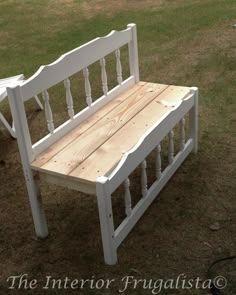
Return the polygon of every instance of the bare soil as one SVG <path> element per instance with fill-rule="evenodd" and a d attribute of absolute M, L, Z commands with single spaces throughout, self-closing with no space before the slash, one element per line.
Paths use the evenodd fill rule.
<path fill-rule="evenodd" d="M 226 85 L 221 97 L 217 96 L 218 86 L 224 77 L 236 80 L 235 72 L 233 77 L 228 70 L 232 63 L 218 60 L 201 71 L 192 73 L 200 89 L 199 140 L 199 152 L 195 155 L 191 154 L 179 169 L 147 211 L 118 250 L 118 264 L 112 267 L 104 265 L 103 258 L 96 198 L 74 191 L 50 185 L 43 182 L 40 183 L 50 234 L 46 240 L 39 241 L 35 237 L 25 183 L 16 140 L 7 137 L 0 131 L 0 225 L 0 294 L 152 294 L 150 290 L 145 290 L 140 287 L 135 289 L 131 287 L 126 291 L 120 292 L 122 278 L 128 274 L 137 279 L 175 279 L 181 274 L 185 274 L 187 278 L 194 279 L 198 277 L 207 279 L 207 271 L 211 263 L 218 259 L 236 255 L 235 140 L 235 99 L 226 100 L 223 94 L 228 97 L 230 88 Z M 176 56 L 169 60 L 153 56 L 140 62 L 153 63 L 158 70 L 158 78 L 163 77 L 161 82 L 166 83 L 188 79 L 185 70 L 190 64 L 196 67 L 204 63 L 210 53 L 216 49 L 216 54 L 221 49 L 224 56 L 233 62 L 236 58 L 235 43 L 235 32 L 226 30 L 226 25 L 205 32 L 204 36 L 193 38 L 186 50 L 179 46 L 176 51 Z M 72 279 L 88 278 L 116 279 L 111 289 L 92 289 L 88 287 L 80 290 L 53 289 L 43 290 L 46 276 L 61 279 L 68 277 Z M 137 1 L 106 1 L 108 5 L 102 5 L 102 1 L 82 1 L 83 11 L 90 17 L 97 13 L 114 14 L 120 9 L 132 9 Z M 211 277 L 224 276 L 229 283 L 223 294 L 230 295 L 236 294 L 236 260 L 221 261 L 212 268 Z M 9 289 L 10 283 L 6 280 L 12 275 L 28 274 L 29 278 L 38 280 L 39 285 L 35 290 Z M 41 125 L 33 122 L 43 121 L 43 113 L 34 111 L 30 103 L 27 112 L 30 118 L 31 130 L 36 134 L 41 132 Z M 120 220 L 124 213 L 122 193 L 120 189 L 113 197 L 116 222 Z M 164 290 L 160 294 L 208 294 L 206 290 L 195 289 L 189 290 Z M 131 176 L 132 194 L 136 200 L 140 197 L 138 172 Z M 149 182 L 153 178 L 154 164 L 152 154 L 148 159 L 148 168 Z M 139 1 L 139 7 L 148 7 L 163 1 Z M 53 5 L 74 5 L 74 1 L 52 1 Z M 149 68 L 145 74 L 146 80 L 152 80 L 153 73 Z M 217 231 L 211 228 L 218 222 Z M 9 110 L 5 115 L 10 120 Z M 217 97 L 215 102 L 212 94 Z M 176 61 L 182 59 L 182 64 Z M 176 1 L 167 1 L 172 4 Z"/>

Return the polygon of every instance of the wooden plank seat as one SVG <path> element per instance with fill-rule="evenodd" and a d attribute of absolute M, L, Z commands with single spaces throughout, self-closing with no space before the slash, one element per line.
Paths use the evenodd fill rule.
<path fill-rule="evenodd" d="M 18 143 L 33 219 L 36 235 L 40 238 L 46 238 L 48 234 L 48 229 L 41 199 L 38 177 L 43 177 L 49 182 L 90 194 L 96 194 L 97 200 L 104 256 L 105 262 L 111 265 L 117 263 L 117 250 L 119 246 L 158 194 L 189 154 L 197 151 L 198 111 L 198 89 L 194 87 L 188 87 L 158 84 L 149 82 L 140 82 L 139 73 L 136 24 L 131 24 L 123 31 L 113 31 L 105 37 L 97 38 L 63 55 L 53 63 L 42 67 L 30 78 L 19 85 L 6 88 L 15 125 Z M 24 106 L 24 101 L 41 93 L 43 97 L 46 121 L 49 133 L 34 144 L 32 142 Z M 69 119 L 58 127 L 54 127 L 53 112 L 50 104 L 51 98 L 51 88 L 61 83 L 65 86 L 65 97 Z M 82 111 L 75 113 L 74 106 L 74 100 L 71 89 L 71 76 L 83 71 L 86 106 Z M 121 184 L 124 188 L 124 206 L 126 217 L 116 229 L 114 226 L 112 204 L 112 194 Z M 89 66 L 98 61 L 100 65 L 102 96 L 93 101 L 89 75 Z M 133 207 L 131 192 L 129 175 L 137 168 L 141 169 L 141 199 Z M 112 53 L 115 60 L 117 81 L 117 85 L 109 90 L 106 66 L 106 56 Z M 147 165 L 146 157 L 155 150 L 155 181 L 148 186 L 146 169 Z M 130 73 L 128 78 L 123 80 L 120 48 L 128 44 L 129 69 Z M 164 137 L 168 137 L 168 164 L 163 170 L 161 146 Z M 173 128 L 179 124 L 179 147 L 175 149 Z M 189 123 L 188 134 L 185 130 L 185 117 L 189 113 Z"/>
<path fill-rule="evenodd" d="M 108 176 L 119 162 L 124 154 L 134 147 L 143 134 L 157 121 L 164 115 L 169 112 L 185 98 L 190 94 L 192 88 L 143 82 L 140 82 L 135 85 L 102 108 L 87 120 L 74 129 L 44 152 L 38 156 L 36 160 L 31 164 L 31 168 L 41 172 L 46 176 L 48 173 L 47 179 L 52 182 L 60 185 L 61 179 L 51 177 L 58 176 L 63 178 L 63 186 L 65 185 L 65 181 L 68 180 L 68 187 L 75 187 L 82 192 L 96 194 L 96 181 L 98 176 Z"/>

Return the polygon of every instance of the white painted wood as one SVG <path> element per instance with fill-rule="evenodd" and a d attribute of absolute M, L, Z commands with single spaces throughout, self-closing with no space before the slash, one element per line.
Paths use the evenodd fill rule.
<path fill-rule="evenodd" d="M 111 200 L 111 193 L 109 189 L 109 180 L 105 177 L 99 177 L 98 176 L 96 185 L 97 197 L 98 207 L 99 211 L 100 225 L 101 230 L 103 247 L 105 263 L 112 265 L 116 263 L 117 261 L 117 251 L 114 242 L 114 227 L 112 207 Z"/>
<path fill-rule="evenodd" d="M 193 87 L 191 88 L 194 94 L 194 105 L 192 109 L 190 110 L 189 115 L 189 137 L 194 139 L 194 150 L 193 148 L 194 153 L 197 153 L 198 147 L 198 107 L 199 91 L 197 87 Z"/>
<path fill-rule="evenodd" d="M 44 108 L 40 100 L 37 95 L 34 96 L 35 102 L 36 111 L 37 110 L 43 110 Z"/>
<path fill-rule="evenodd" d="M 13 88 L 7 88 L 11 110 L 15 123 L 15 127 L 17 136 L 17 140 L 19 148 L 25 179 L 33 218 L 35 229 L 36 234 L 39 238 L 43 238 L 47 237 L 48 233 L 47 225 L 45 216 L 42 205 L 41 197 L 38 185 L 30 167 L 30 161 L 33 157 L 32 152 L 32 146 L 28 126 L 25 112 L 24 105 L 19 86 Z"/>
<path fill-rule="evenodd" d="M 183 117 L 180 121 L 180 150 L 182 151 L 184 149 L 185 143 L 185 118 Z"/>
<path fill-rule="evenodd" d="M 129 24 L 127 30 L 120 32 L 114 32 L 103 38 L 98 38 L 66 54 L 50 65 L 41 67 L 37 73 L 20 86 L 8 89 L 10 98 L 10 103 L 14 118 L 16 118 L 16 129 L 20 151 L 36 232 L 39 237 L 46 237 L 48 232 L 45 217 L 43 211 L 37 180 L 33 175 L 30 164 L 35 155 L 40 153 L 90 116 L 115 97 L 139 81 L 138 57 L 136 24 Z M 192 88 L 192 93 L 161 118 L 147 131 L 133 148 L 123 156 L 120 162 L 109 177 L 98 177 L 96 184 L 96 190 L 105 262 L 113 266 L 117 261 L 117 248 L 144 212 L 190 152 L 197 149 L 197 102 L 198 92 L 197 88 Z M 32 97 L 36 94 L 43 92 L 47 122 L 50 134 L 43 138 L 32 147 L 23 102 L 28 97 Z M 46 90 L 52 86 L 65 79 L 65 85 L 67 92 L 68 111 L 71 119 L 54 130 L 52 113 L 49 102 L 49 96 Z M 67 77 L 83 69 L 85 79 L 85 90 L 88 107 L 76 115 L 72 114 L 73 102 Z M 190 109 L 190 139 L 182 146 L 182 150 L 174 157 L 173 127 L 180 121 Z M 111 193 L 123 182 L 125 190 L 124 196 L 125 202 L 126 218 L 115 231 L 113 218 Z M 104 95 L 92 104 L 91 99 L 91 89 L 89 81 L 89 73 L 86 67 L 100 59 L 102 84 Z M 143 197 L 132 210 L 129 175 L 141 163 L 141 185 Z M 115 50 L 117 77 L 119 85 L 110 91 L 108 91 L 104 56 Z M 156 173 L 157 179 L 148 190 L 147 185 L 146 160 L 139 161 L 146 158 L 155 147 L 157 155 L 156 164 Z M 122 71 L 120 61 L 120 52 L 116 49 L 128 43 L 129 48 L 130 66 L 131 77 L 122 82 Z M 169 137 L 169 165 L 162 173 L 161 168 L 160 144 L 156 146 L 168 133 Z M 66 177 L 63 182 L 64 186 L 88 192 L 94 192 L 94 188 L 84 185 L 78 186 L 73 178 Z M 47 180 L 57 184 L 62 184 L 60 177 L 46 175 Z"/>
<path fill-rule="evenodd" d="M 126 178 L 124 181 L 124 193 L 125 207 L 125 211 L 127 216 L 131 216 L 132 212 L 132 204 L 130 190 L 130 182 L 129 178 Z"/>
<path fill-rule="evenodd" d="M 147 164 L 146 160 L 143 160 L 141 163 L 141 192 L 143 197 L 145 197 L 147 193 L 147 171 L 146 173 Z"/>
<path fill-rule="evenodd" d="M 159 143 L 156 148 L 156 179 L 159 180 L 161 178 L 162 170 L 161 153 L 161 146 Z"/>
<path fill-rule="evenodd" d="M 14 138 L 16 138 L 16 134 L 15 131 L 5 118 L 0 111 L 0 124 L 4 125 L 3 126 L 3 128 L 7 129 L 8 133 L 9 131 L 8 135 L 9 134 Z M 4 131 L 3 129 L 2 131 Z"/>
<path fill-rule="evenodd" d="M 122 75 L 122 68 L 120 58 L 120 49 L 117 49 L 115 52 L 116 60 L 116 64 L 117 80 L 117 81 L 120 86 L 123 80 Z"/>
<path fill-rule="evenodd" d="M 19 75 L 6 78 L 0 79 L 0 102 L 2 102 L 4 98 L 5 99 L 7 95 L 7 91 L 6 88 L 11 86 L 15 86 L 19 83 L 24 79 L 24 75 L 22 74 Z"/>
<path fill-rule="evenodd" d="M 149 189 L 147 194 L 145 198 L 140 199 L 140 200 L 132 210 L 132 215 L 128 218 L 124 219 L 124 220 L 115 231 L 115 247 L 118 248 L 121 243 L 126 237 L 131 230 L 137 222 L 142 216 L 151 203 L 152 203 L 159 193 L 176 171 L 177 169 L 186 158 L 189 154 L 193 148 L 193 140 L 189 139 L 185 145 L 185 149 L 177 154 L 172 165 L 167 167 L 163 172 L 162 176 L 160 180 L 156 180 Z"/>
<path fill-rule="evenodd" d="M 2 79 L 0 79 L 0 102 L 2 102 L 7 96 L 7 90 L 6 88 L 11 86 L 13 87 L 22 83 L 23 83 L 24 77 L 23 73 L 19 75 L 10 77 Z M 1 112 L 0 113 L 0 124 L 4 125 L 3 126 L 2 132 L 3 130 L 4 134 L 6 129 L 8 133 L 6 133 L 7 135 L 9 134 L 14 138 L 16 138 L 16 135 L 15 130 L 8 122 Z M 43 107 L 37 95 L 34 96 L 35 100 L 36 109 L 42 110 L 44 108 Z M 14 124 L 14 121 L 11 123 Z"/>
<path fill-rule="evenodd" d="M 168 159 L 170 166 L 173 162 L 174 156 L 174 132 L 172 129 L 168 134 L 168 140 L 169 138 L 168 147 Z"/>
<path fill-rule="evenodd" d="M 105 37 L 100 37 L 93 40 L 63 55 L 54 62 L 48 65 L 40 67 L 38 71 L 30 78 L 23 83 L 22 88 L 22 96 L 25 98 L 30 98 L 46 89 L 48 89 L 53 86 L 78 72 L 92 64 L 112 52 L 126 44 L 131 40 L 133 35 L 130 27 L 125 30 L 121 31 L 113 31 Z"/>
<path fill-rule="evenodd" d="M 45 105 L 45 114 L 47 122 L 48 129 L 50 133 L 53 133 L 54 131 L 54 127 L 52 111 L 50 106 L 49 99 L 49 95 L 47 91 L 48 90 L 44 90 L 42 93 L 43 98 Z"/>
<path fill-rule="evenodd" d="M 108 91 L 107 79 L 106 66 L 105 58 L 101 58 L 100 61 L 101 69 L 101 73 L 102 87 L 104 95 L 107 95 Z"/>
<path fill-rule="evenodd" d="M 68 78 L 64 80 L 64 86 L 66 90 L 66 100 L 67 104 L 68 114 L 71 120 L 73 119 L 74 115 L 73 98 L 71 92 L 70 82 L 69 78 Z"/>
<path fill-rule="evenodd" d="M 138 52 L 137 35 L 137 31 L 136 24 L 131 24 L 127 25 L 127 28 L 131 29 L 132 33 L 132 37 L 129 43 L 128 42 L 129 56 L 129 60 L 130 74 L 135 77 L 135 81 L 136 83 L 139 82 L 139 63 Z"/>
<path fill-rule="evenodd" d="M 92 103 L 91 107 L 87 107 L 80 112 L 75 115 L 73 120 L 69 120 L 64 123 L 55 129 L 53 134 L 49 134 L 34 144 L 32 148 L 33 148 L 34 154 L 35 157 L 41 153 L 54 143 L 65 135 L 71 130 L 80 124 L 114 98 L 129 88 L 134 85 L 134 77 L 130 77 L 123 81 L 122 84 L 115 87 L 108 92 L 107 96 L 104 95 Z"/>
<path fill-rule="evenodd" d="M 86 100 L 88 106 L 90 107 L 92 103 L 91 91 L 91 87 L 89 79 L 89 71 L 87 67 L 84 70 L 83 68 L 83 73 L 85 82 L 85 86 Z"/>
<path fill-rule="evenodd" d="M 181 104 L 176 106 L 172 111 L 167 113 L 161 118 L 157 121 L 155 125 L 146 132 L 140 139 L 137 143 L 130 151 L 125 153 L 119 163 L 109 176 L 110 182 L 110 186 L 112 193 L 123 181 L 140 163 L 140 159 L 144 158 L 156 147 L 156 143 L 161 141 L 168 133 L 192 107 L 194 104 L 194 94 L 192 93 L 187 98 L 183 100 Z"/>
<path fill-rule="evenodd" d="M 32 148 L 32 144 L 28 126 L 27 119 L 21 94 L 20 87 L 16 86 L 17 87 L 9 88 L 7 86 L 7 90 L 10 107 L 12 115 L 14 119 L 15 123 L 14 125 L 19 125 L 15 130 L 19 129 L 21 136 L 18 140 L 19 149 L 25 149 L 25 154 L 30 161 L 34 158 L 34 154 Z"/>
<path fill-rule="evenodd" d="M 70 189 L 82 192 L 88 194 L 92 195 L 96 195 L 96 186 L 92 185 L 90 186 L 89 187 L 87 183 L 78 182 L 78 179 L 77 179 L 70 177 L 65 178 L 64 176 L 60 177 L 61 176 L 46 173 L 40 172 L 40 179 L 49 183 L 64 187 L 66 187 Z"/>

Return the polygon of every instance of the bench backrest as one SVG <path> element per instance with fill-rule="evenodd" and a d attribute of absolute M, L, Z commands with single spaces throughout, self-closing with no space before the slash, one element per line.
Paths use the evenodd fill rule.
<path fill-rule="evenodd" d="M 34 160 L 36 156 L 42 152 L 55 142 L 61 138 L 71 130 L 82 122 L 115 97 L 139 81 L 139 74 L 138 57 L 136 24 L 129 24 L 125 30 L 121 31 L 113 31 L 105 37 L 100 37 L 93 40 L 63 55 L 53 63 L 40 67 L 38 71 L 21 85 L 7 88 L 8 95 L 12 114 L 15 124 L 16 133 L 21 154 L 24 152 L 30 163 Z M 33 145 L 31 140 L 23 101 L 36 95 L 42 93 L 45 104 L 45 112 L 49 134 L 41 139 Z M 54 128 L 52 111 L 50 106 L 49 97 L 47 90 L 62 81 L 64 82 L 69 119 L 57 128 Z M 73 100 L 70 88 L 70 77 L 83 69 L 87 107 L 78 113 L 74 115 Z M 89 78 L 88 66 L 94 63 L 100 59 L 103 95 L 94 102 L 92 102 L 91 93 L 91 88 Z M 108 91 L 107 82 L 106 65 L 104 57 L 115 51 L 116 59 L 116 68 L 118 85 L 112 89 Z M 120 59 L 120 52 L 119 48 L 125 45 L 128 43 L 130 76 L 126 80 L 122 81 L 122 71 Z"/>

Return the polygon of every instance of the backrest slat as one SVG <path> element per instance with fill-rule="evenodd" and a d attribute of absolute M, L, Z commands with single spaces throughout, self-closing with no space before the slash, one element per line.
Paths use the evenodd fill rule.
<path fill-rule="evenodd" d="M 115 51 L 116 61 L 116 67 L 117 77 L 117 81 L 119 84 L 120 86 L 123 80 L 122 75 L 122 68 L 120 58 L 120 49 L 118 49 Z"/>
<path fill-rule="evenodd" d="M 42 93 L 43 98 L 45 105 L 45 114 L 47 122 L 48 129 L 51 134 L 54 132 L 54 128 L 53 117 L 51 107 L 49 101 L 49 95 L 47 90 L 44 90 Z"/>
<path fill-rule="evenodd" d="M 104 95 L 107 95 L 108 91 L 107 79 L 106 66 L 105 58 L 102 58 L 101 60 L 100 58 L 101 72 L 102 87 Z"/>
<path fill-rule="evenodd" d="M 87 67 L 84 70 L 83 68 L 83 73 L 85 82 L 85 86 L 86 100 L 88 106 L 90 107 L 92 103 L 91 91 L 91 87 L 89 79 L 89 71 Z"/>
<path fill-rule="evenodd" d="M 73 98 L 71 93 L 70 82 L 69 78 L 68 78 L 64 80 L 64 84 L 66 91 L 66 100 L 67 104 L 68 114 L 71 120 L 73 119 L 74 115 Z"/>

